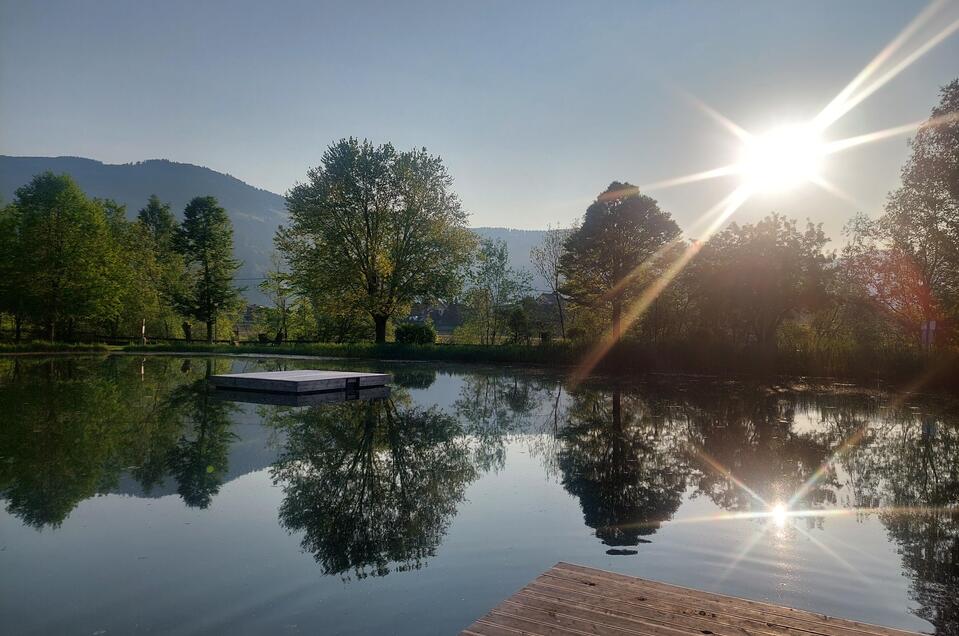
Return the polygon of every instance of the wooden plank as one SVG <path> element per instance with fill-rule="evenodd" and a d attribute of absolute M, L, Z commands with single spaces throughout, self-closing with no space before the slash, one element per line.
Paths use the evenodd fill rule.
<path fill-rule="evenodd" d="M 462 632 L 476 636 L 501 636 L 505 634 L 562 635 L 576 634 L 632 636 L 916 636 L 911 632 L 878 626 L 767 603 L 696 590 L 565 563 L 558 563 Z"/>
<path fill-rule="evenodd" d="M 219 388 L 286 393 L 310 393 L 328 391 L 338 391 L 355 390 L 386 385 L 392 382 L 392 378 L 389 374 L 315 370 L 302 370 L 212 375 L 209 380 L 215 386 Z"/>
<path fill-rule="evenodd" d="M 701 610 L 725 612 L 758 618 L 767 623 L 786 624 L 790 621 L 795 621 L 799 630 L 811 631 L 813 623 L 817 633 L 833 636 L 859 636 L 866 634 L 885 636 L 915 636 L 914 633 L 826 615 L 769 603 L 707 592 L 565 563 L 560 563 L 544 575 L 572 578 L 583 576 L 595 583 L 613 584 L 626 592 L 634 591 L 655 598 L 661 598 L 668 603 L 688 605 L 690 600 L 694 600 Z"/>
<path fill-rule="evenodd" d="M 809 636 L 809 630 L 799 630 L 770 624 L 764 621 L 755 621 L 733 617 L 729 618 L 711 612 L 702 614 L 690 608 L 674 608 L 660 606 L 646 597 L 642 602 L 632 602 L 612 594 L 588 593 L 542 583 L 538 581 L 525 587 L 524 591 L 541 597 L 555 599 L 566 604 L 579 604 L 593 609 L 610 611 L 615 614 L 673 629 L 684 630 L 694 634 L 702 634 L 704 630 L 712 632 L 718 636 L 742 636 L 746 634 L 758 636 Z"/>

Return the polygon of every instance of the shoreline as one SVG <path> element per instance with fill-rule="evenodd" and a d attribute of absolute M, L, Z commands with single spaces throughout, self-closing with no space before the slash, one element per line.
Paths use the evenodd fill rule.
<path fill-rule="evenodd" d="M 630 342 L 618 350 L 614 350 L 588 375 L 634 377 L 652 374 L 661 375 L 750 378 L 802 378 L 830 382 L 851 382 L 861 385 L 877 382 L 906 390 L 932 389 L 954 391 L 959 389 L 959 355 L 949 351 L 930 354 L 915 352 L 854 352 L 850 355 L 778 352 L 762 355 L 755 352 L 726 352 L 720 357 L 711 351 L 706 354 L 724 362 L 703 364 L 701 353 L 687 344 L 655 349 Z M 171 345 L 65 345 L 29 343 L 6 350 L 0 344 L 0 357 L 128 355 L 271 357 L 303 360 L 404 362 L 554 369 L 557 373 L 566 374 L 573 371 L 588 351 L 587 347 L 564 344 L 540 346 L 508 345 L 409 345 L 365 343 L 342 344 L 319 343 L 272 346 L 255 343 L 237 345 L 197 343 L 185 346 Z"/>

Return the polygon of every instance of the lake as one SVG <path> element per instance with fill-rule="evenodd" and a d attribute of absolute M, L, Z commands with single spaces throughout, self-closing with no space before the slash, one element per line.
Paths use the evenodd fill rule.
<path fill-rule="evenodd" d="M 575 387 L 549 370 L 255 357 L 0 357 L 0 631 L 6 634 L 109 634 L 456 633 L 558 560 L 890 626 L 943 635 L 959 633 L 959 403 L 949 396 L 895 394 L 873 387 L 658 376 L 621 381 L 597 377 Z M 238 401 L 209 389 L 205 377 L 218 373 L 319 367 L 390 372 L 396 379 L 388 397 L 294 407 Z"/>

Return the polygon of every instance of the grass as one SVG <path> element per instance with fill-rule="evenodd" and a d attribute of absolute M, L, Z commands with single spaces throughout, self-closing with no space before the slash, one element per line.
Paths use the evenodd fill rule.
<path fill-rule="evenodd" d="M 227 354 L 244 353 L 257 353 L 273 355 L 300 355 L 368 359 L 439 361 L 450 362 L 472 362 L 531 365 L 546 364 L 573 365 L 578 359 L 578 349 L 569 345 L 554 345 L 533 347 L 514 345 L 487 346 L 438 344 L 430 345 L 410 345 L 394 343 L 379 344 L 367 342 L 355 343 L 294 343 L 275 346 L 257 343 L 234 345 L 226 344 L 188 343 L 125 346 L 124 351 L 163 352 L 194 352 Z"/>
<path fill-rule="evenodd" d="M 63 352 L 68 353 L 99 352 L 106 353 L 111 350 L 111 346 L 100 343 L 70 343 L 43 341 L 28 341 L 30 342 L 10 343 L 4 343 L 0 342 L 0 354 L 21 353 L 44 353 Z"/>

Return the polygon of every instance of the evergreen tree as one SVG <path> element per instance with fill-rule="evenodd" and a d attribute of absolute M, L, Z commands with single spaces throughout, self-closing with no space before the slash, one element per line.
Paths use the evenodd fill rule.
<path fill-rule="evenodd" d="M 171 249 L 178 225 L 169 204 L 161 202 L 156 194 L 150 196 L 147 205 L 138 212 L 138 220 L 146 227 L 158 249 L 165 250 Z"/>
<path fill-rule="evenodd" d="M 185 287 L 177 294 L 176 305 L 181 313 L 206 323 L 208 343 L 213 341 L 216 319 L 220 313 L 235 308 L 240 302 L 239 290 L 233 285 L 233 277 L 240 264 L 233 256 L 233 232 L 231 223 L 226 213 L 213 196 L 195 197 L 185 208 L 183 221 L 175 236 L 175 242 L 178 250 L 183 257 L 187 268 Z"/>

